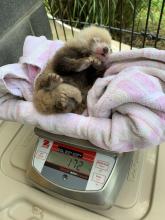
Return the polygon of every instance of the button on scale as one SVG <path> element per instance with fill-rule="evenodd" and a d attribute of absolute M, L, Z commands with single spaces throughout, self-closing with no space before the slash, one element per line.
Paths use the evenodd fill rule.
<path fill-rule="evenodd" d="M 96 164 L 96 168 L 99 168 L 101 170 L 108 170 L 110 164 L 106 161 L 98 160 Z"/>
<path fill-rule="evenodd" d="M 95 173 L 93 175 L 93 181 L 97 182 L 98 183 L 102 183 L 103 184 L 105 182 L 106 176 L 101 174 Z"/>
<path fill-rule="evenodd" d="M 47 157 L 47 153 L 42 151 L 40 151 L 36 152 L 36 156 L 35 154 L 36 158 L 43 160 L 45 160 Z"/>

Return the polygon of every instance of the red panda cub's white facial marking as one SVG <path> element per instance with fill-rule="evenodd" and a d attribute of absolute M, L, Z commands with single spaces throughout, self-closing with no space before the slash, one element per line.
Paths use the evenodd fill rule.
<path fill-rule="evenodd" d="M 106 57 L 107 56 L 111 53 L 112 53 L 111 45 L 110 45 L 106 42 L 102 41 L 99 37 L 94 37 L 91 41 L 91 50 L 95 56 L 101 60 L 104 60 Z"/>

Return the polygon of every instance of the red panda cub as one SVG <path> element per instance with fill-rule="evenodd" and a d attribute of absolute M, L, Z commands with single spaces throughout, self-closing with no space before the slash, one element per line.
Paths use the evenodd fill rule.
<path fill-rule="evenodd" d="M 35 85 L 33 99 L 34 105 L 39 112 L 45 114 L 60 113 L 73 112 L 78 113 L 82 113 L 86 106 L 87 93 L 92 86 L 96 79 L 103 76 L 105 69 L 105 62 L 108 55 L 112 52 L 111 47 L 111 36 L 109 32 L 104 28 L 93 26 L 89 26 L 80 31 L 73 39 L 66 42 L 62 48 L 58 50 L 52 59 L 47 65 L 44 71 L 40 74 L 36 80 Z"/>

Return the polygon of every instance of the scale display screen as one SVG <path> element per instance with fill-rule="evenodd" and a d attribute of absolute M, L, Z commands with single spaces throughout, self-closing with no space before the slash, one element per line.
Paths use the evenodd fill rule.
<path fill-rule="evenodd" d="M 70 146 L 64 145 L 66 144 L 54 142 L 44 165 L 45 166 L 67 173 L 71 174 L 72 175 L 77 176 L 83 179 L 88 179 L 91 171 L 96 154 L 96 152 L 92 151 L 85 150 Z"/>

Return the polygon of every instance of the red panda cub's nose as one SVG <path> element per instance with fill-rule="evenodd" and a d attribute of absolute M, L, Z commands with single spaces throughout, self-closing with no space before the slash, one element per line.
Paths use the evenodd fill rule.
<path fill-rule="evenodd" d="M 103 49 L 103 53 L 106 54 L 108 53 L 109 49 L 108 47 L 104 47 Z"/>

